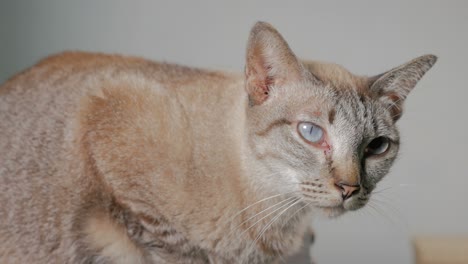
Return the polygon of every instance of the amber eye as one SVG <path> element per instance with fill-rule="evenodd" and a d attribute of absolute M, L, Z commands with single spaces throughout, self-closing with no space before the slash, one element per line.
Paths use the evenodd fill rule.
<path fill-rule="evenodd" d="M 390 145 L 390 142 L 388 138 L 384 137 L 377 137 L 370 142 L 365 149 L 365 153 L 367 156 L 378 155 L 385 153 L 388 149 Z"/>

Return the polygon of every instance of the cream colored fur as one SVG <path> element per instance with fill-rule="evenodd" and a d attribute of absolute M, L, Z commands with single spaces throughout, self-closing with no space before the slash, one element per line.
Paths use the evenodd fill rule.
<path fill-rule="evenodd" d="M 358 206 L 342 206 L 341 193 L 333 186 L 338 176 L 348 180 L 359 180 L 360 168 L 350 159 L 336 160 L 336 171 L 344 171 L 340 176 L 322 169 L 326 157 L 289 167 L 283 161 L 296 162 L 294 157 L 281 158 L 286 145 L 276 145 L 273 136 L 288 133 L 287 139 L 277 139 L 297 148 L 301 154 L 314 150 L 296 136 L 297 121 L 288 120 L 296 115 L 315 115 L 325 120 L 332 120 L 330 114 L 334 105 L 324 99 L 333 96 L 333 92 L 318 92 L 306 87 L 325 86 L 361 91 L 370 87 L 370 79 L 353 75 L 338 66 L 299 62 L 276 30 L 263 22 L 254 27 L 248 46 L 246 76 L 153 62 L 139 58 L 76 52 L 68 52 L 50 57 L 7 81 L 0 89 L 0 263 L 270 263 L 300 250 L 312 211 L 303 196 L 288 194 L 309 191 L 322 200 L 316 205 L 326 211 L 350 209 Z M 301 178 L 306 166 L 311 166 L 311 179 Z M 270 212 L 275 204 L 281 209 L 262 219 L 262 211 Z M 347 149 L 336 147 L 336 159 Z M 382 112 L 388 122 L 393 122 L 387 112 Z M 272 222 L 280 211 L 287 212 Z M 269 109 L 276 101 L 280 108 Z M 293 187 L 301 182 L 302 187 Z"/>

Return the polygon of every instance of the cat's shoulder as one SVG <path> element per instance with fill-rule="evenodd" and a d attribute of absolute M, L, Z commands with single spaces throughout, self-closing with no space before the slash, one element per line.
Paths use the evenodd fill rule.
<path fill-rule="evenodd" d="M 34 67 L 42 67 L 67 68 L 71 67 L 76 70 L 83 69 L 99 69 L 104 68 L 117 70 L 121 72 L 127 71 L 133 73 L 137 73 L 157 75 L 167 75 L 167 77 L 181 77 L 198 78 L 221 79 L 239 77 L 238 73 L 233 73 L 217 70 L 211 70 L 177 64 L 173 63 L 157 61 L 136 56 L 116 54 L 99 53 L 95 52 L 73 51 L 66 51 L 61 53 L 55 54 L 45 58 L 38 62 Z"/>
<path fill-rule="evenodd" d="M 125 56 L 117 54 L 110 54 L 94 52 L 78 51 L 64 51 L 59 53 L 53 54 L 42 59 L 37 63 L 35 67 L 58 66 L 66 66 L 71 65 L 78 66 L 84 64 L 89 65 L 96 64 L 123 62 L 127 61 L 138 62 L 142 62 L 146 60 L 138 57 L 130 56 Z"/>

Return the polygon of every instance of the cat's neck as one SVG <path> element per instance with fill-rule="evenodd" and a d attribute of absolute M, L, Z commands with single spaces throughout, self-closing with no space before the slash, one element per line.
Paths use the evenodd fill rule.
<path fill-rule="evenodd" d="M 230 247 L 233 253 L 242 248 L 243 254 L 261 249 L 266 255 L 277 255 L 299 246 L 302 241 L 301 236 L 305 229 L 304 214 L 308 213 L 303 203 L 294 198 L 291 193 L 277 190 L 257 180 L 258 173 L 275 174 L 256 167 L 255 162 L 257 158 L 251 148 L 247 117 L 247 112 L 249 107 L 247 96 L 242 78 L 235 78 L 230 82 L 206 88 L 210 90 L 210 95 L 201 97 L 194 94 L 201 91 L 184 90 L 179 99 L 183 106 L 188 108 L 186 112 L 190 113 L 191 123 L 201 127 L 194 129 L 195 141 L 199 143 L 194 146 L 194 172 L 190 177 L 197 180 L 191 182 L 191 188 L 186 188 L 182 191 L 192 190 L 192 194 L 185 198 L 190 201 L 184 201 L 185 210 L 192 211 L 192 216 L 200 226 L 194 226 L 194 222 L 190 221 L 191 228 L 187 231 L 197 244 L 221 252 L 227 252 Z M 220 109 L 215 114 L 196 107 L 200 104 L 209 104 L 215 109 Z M 199 185 L 196 189 L 193 185 Z"/>
<path fill-rule="evenodd" d="M 226 75 L 227 77 L 210 76 L 173 87 L 170 100 L 163 101 L 146 87 L 137 87 L 131 90 L 125 89 L 108 90 L 105 101 L 89 105 L 89 111 L 96 112 L 94 108 L 99 106 L 103 122 L 109 125 L 115 142 L 126 142 L 129 136 L 134 140 L 132 145 L 122 144 L 120 149 L 97 149 L 98 141 L 109 137 L 89 138 L 92 153 L 101 157 L 100 171 L 114 170 L 124 163 L 126 168 L 104 176 L 112 191 L 113 199 L 133 216 L 138 219 L 149 233 L 157 237 L 168 232 L 177 238 L 164 241 L 166 245 L 175 247 L 182 241 L 187 244 L 216 252 L 231 252 L 233 260 L 239 257 L 239 251 L 246 256 L 275 256 L 300 245 L 305 226 L 297 217 L 301 212 L 290 221 L 284 217 L 286 212 L 293 212 L 303 205 L 290 196 L 282 194 L 256 180 L 258 173 L 268 173 L 257 169 L 252 162 L 255 158 L 249 147 L 247 120 L 248 101 L 242 77 Z M 124 130 L 113 129 L 107 120 L 118 120 L 117 126 L 122 123 L 133 124 L 136 120 L 130 111 L 102 111 L 107 107 L 111 110 L 116 106 L 141 109 L 138 115 L 143 122 L 129 127 L 146 126 L 130 135 Z M 128 180 L 120 182 L 120 178 L 128 179 L 128 174 L 148 179 L 147 184 L 155 184 L 154 188 L 142 187 L 145 191 L 134 192 L 131 186 L 111 186 L 116 182 L 132 184 Z M 169 111 L 173 120 L 164 124 L 164 130 L 153 126 L 160 125 L 164 117 L 157 116 L 158 111 Z M 91 123 L 84 123 L 92 131 L 101 117 L 96 116 Z M 125 105 L 120 104 L 122 98 L 136 98 Z M 111 156 L 122 160 L 105 161 Z M 129 163 L 128 159 L 139 160 L 135 164 Z M 140 163 L 146 164 L 145 171 L 141 169 Z M 162 222 L 165 231 L 159 232 Z M 113 119 L 116 112 L 121 115 Z M 147 153 L 161 153 L 153 156 Z M 171 131 L 165 135 L 162 131 Z M 118 155 L 109 155 L 117 151 Z M 105 164 L 114 164 L 111 168 Z"/>

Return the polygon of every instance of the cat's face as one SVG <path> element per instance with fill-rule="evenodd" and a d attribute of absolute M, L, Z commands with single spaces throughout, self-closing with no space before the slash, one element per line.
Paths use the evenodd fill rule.
<path fill-rule="evenodd" d="M 398 152 L 399 142 L 398 132 L 390 110 L 376 98 L 361 94 L 352 88 L 338 89 L 329 85 L 315 84 L 307 81 L 305 85 L 293 87 L 303 91 L 272 99 L 250 112 L 256 121 L 255 131 L 252 135 L 256 141 L 255 151 L 263 158 L 258 160 L 269 169 L 268 175 L 273 175 L 271 180 L 281 188 L 280 192 L 299 191 L 298 195 L 316 207 L 326 208 L 335 214 L 345 210 L 354 210 L 364 206 L 376 184 L 389 170 Z M 269 113 L 276 113 L 274 118 L 262 118 Z"/>
<path fill-rule="evenodd" d="M 399 145 L 399 135 L 395 124 L 402 112 L 402 104 L 408 93 L 422 76 L 435 62 L 435 57 L 431 55 L 421 57 L 377 77 L 371 78 L 355 76 L 339 66 L 320 63 L 301 63 L 296 59 L 283 39 L 270 25 L 258 24 L 253 29 L 249 44 L 246 71 L 246 85 L 251 105 L 248 111 L 250 146 L 261 172 L 259 176 L 267 188 L 275 189 L 278 193 L 290 193 L 317 208 L 322 208 L 330 215 L 337 215 L 347 210 L 356 210 L 365 205 L 377 183 L 387 174 L 398 153 Z"/>

